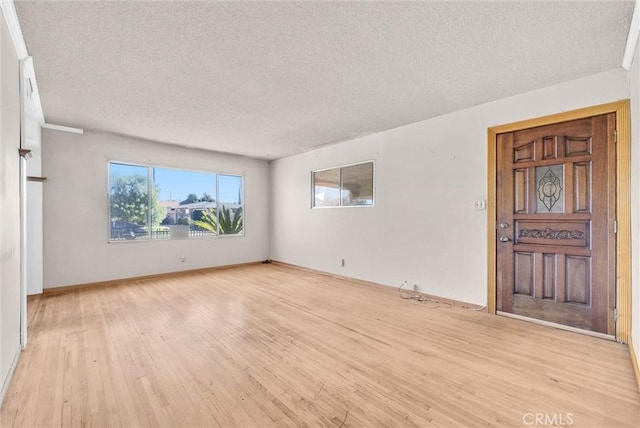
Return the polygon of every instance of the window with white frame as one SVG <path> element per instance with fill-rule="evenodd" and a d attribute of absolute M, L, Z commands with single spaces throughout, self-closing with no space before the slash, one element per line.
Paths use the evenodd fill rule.
<path fill-rule="evenodd" d="M 361 206 L 372 206 L 374 203 L 374 174 L 373 161 L 320 170 L 312 171 L 312 189 L 313 193 L 312 202 L 312 208 L 332 207 Z"/>
<path fill-rule="evenodd" d="M 244 235 L 243 176 L 129 164 L 117 162 L 109 162 L 109 208 L 110 212 L 109 241 L 118 241 L 202 237 L 224 235 Z"/>

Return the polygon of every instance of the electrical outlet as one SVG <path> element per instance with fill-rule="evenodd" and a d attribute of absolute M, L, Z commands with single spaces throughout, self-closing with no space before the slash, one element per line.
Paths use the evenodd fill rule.
<path fill-rule="evenodd" d="M 343 259 L 345 258 L 341 259 L 341 267 L 345 267 L 345 259 Z"/>
<path fill-rule="evenodd" d="M 180 263 L 181 262 L 185 262 L 186 260 L 186 256 L 179 256 Z"/>
<path fill-rule="evenodd" d="M 484 200 L 474 200 L 473 202 L 473 206 L 475 210 L 485 210 L 486 208 L 486 201 Z"/>

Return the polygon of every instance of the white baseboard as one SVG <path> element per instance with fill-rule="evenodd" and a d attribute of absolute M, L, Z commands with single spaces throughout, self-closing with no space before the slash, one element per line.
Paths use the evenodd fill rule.
<path fill-rule="evenodd" d="M 4 401 L 7 392 L 12 378 L 18 363 L 21 352 L 21 346 L 18 346 L 15 353 L 11 366 L 7 375 L 3 383 L 2 388 L 0 391 L 0 407 Z"/>

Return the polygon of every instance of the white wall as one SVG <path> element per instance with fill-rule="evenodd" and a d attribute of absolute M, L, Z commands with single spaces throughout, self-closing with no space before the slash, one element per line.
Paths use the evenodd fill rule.
<path fill-rule="evenodd" d="M 632 247 L 632 326 L 631 330 L 632 334 L 632 340 L 636 355 L 640 358 L 640 266 L 637 255 L 640 254 L 640 44 L 636 48 L 632 65 L 628 73 L 629 84 L 630 88 L 631 110 L 631 128 L 632 146 L 631 155 L 632 159 L 631 166 L 631 175 L 632 237 L 631 241 Z"/>
<path fill-rule="evenodd" d="M 388 131 L 274 161 L 271 173 L 273 190 L 271 245 L 271 259 L 397 287 L 405 280 L 427 293 L 482 305 L 486 304 L 487 282 L 487 212 L 473 210 L 474 199 L 486 199 L 487 183 L 487 128 L 493 126 L 628 98 L 627 72 L 620 69 L 486 104 Z M 375 159 L 375 208 L 311 209 L 310 171 L 369 159 Z M 346 262 L 346 267 L 339 267 L 342 257 Z"/>
<path fill-rule="evenodd" d="M 20 116 L 19 87 L 19 64 L 15 49 L 7 29 L 4 19 L 0 19 L 0 140 L 0 381 L 2 385 L 1 396 L 5 394 L 11 374 L 20 351 L 20 205 L 19 172 Z"/>
<path fill-rule="evenodd" d="M 47 180 L 44 185 L 44 288 L 48 288 L 208 267 L 264 260 L 268 257 L 269 198 L 269 164 L 265 161 L 172 146 L 103 133 L 87 132 L 81 135 L 42 129 L 42 171 Z M 108 243 L 109 214 L 107 196 L 107 160 L 128 161 L 134 163 L 241 175 L 245 175 L 245 236 L 178 240 L 139 240 L 117 243 Z M 186 263 L 179 262 L 179 256 L 186 256 Z"/>
<path fill-rule="evenodd" d="M 26 241 L 27 243 L 27 268 L 27 295 L 41 294 L 43 290 L 43 183 L 37 182 L 28 182 L 26 191 L 27 197 L 27 213 L 26 217 L 27 229 Z M 27 170 L 31 163 L 32 159 L 27 162 Z M 27 175 L 32 175 L 29 171 Z"/>
<path fill-rule="evenodd" d="M 43 182 L 28 182 L 26 190 L 27 205 L 26 218 L 26 275 L 27 291 L 29 295 L 42 293 L 43 285 Z M 31 150 L 32 157 L 27 162 L 27 176 L 41 177 L 41 113 L 38 106 L 39 98 L 35 92 L 31 93 L 29 89 L 35 80 L 33 73 L 33 68 L 29 66 L 32 59 L 28 58 L 21 62 L 21 69 L 20 78 L 22 82 L 21 88 L 22 94 L 22 148 Z M 29 77 L 33 79 L 31 85 L 28 81 Z"/>

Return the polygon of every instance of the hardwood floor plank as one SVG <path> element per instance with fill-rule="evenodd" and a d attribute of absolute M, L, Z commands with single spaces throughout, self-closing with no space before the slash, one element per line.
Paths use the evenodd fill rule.
<path fill-rule="evenodd" d="M 181 426 L 243 427 L 318 426 L 337 427 L 378 426 L 526 426 L 523 416 L 539 413 L 564 417 L 571 413 L 573 426 L 640 426 L 640 400 L 628 350 L 625 345 L 463 308 L 447 302 L 401 300 L 394 289 L 274 264 L 248 266 L 169 277 L 163 277 L 34 297 L 29 300 L 29 347 L 24 351 L 0 413 L 0 426 L 107 426 L 130 427 Z"/>

